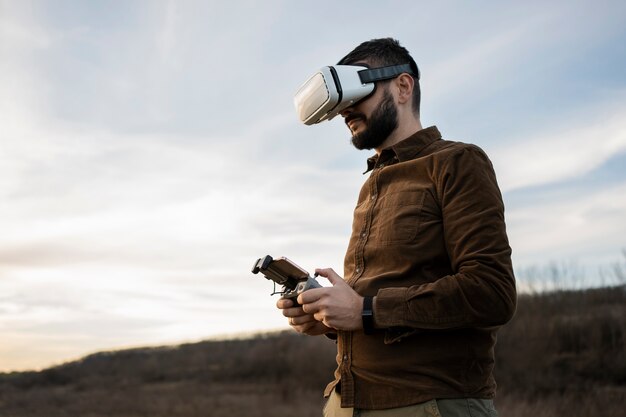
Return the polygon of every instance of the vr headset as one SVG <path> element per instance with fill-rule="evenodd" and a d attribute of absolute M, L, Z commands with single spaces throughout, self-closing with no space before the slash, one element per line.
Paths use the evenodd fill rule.
<path fill-rule="evenodd" d="M 364 66 L 343 65 L 327 66 L 322 68 L 302 85 L 295 94 L 294 103 L 300 120 L 307 125 L 315 124 L 325 120 L 331 120 L 343 110 L 366 98 L 375 91 L 375 82 L 394 78 L 403 73 L 407 73 L 419 79 L 419 72 L 416 66 L 409 64 L 403 64 L 370 69 Z"/>

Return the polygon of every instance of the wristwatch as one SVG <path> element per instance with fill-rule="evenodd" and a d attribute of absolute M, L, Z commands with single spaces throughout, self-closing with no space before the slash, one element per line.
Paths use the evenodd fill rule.
<path fill-rule="evenodd" d="M 373 301 L 373 297 L 369 296 L 365 296 L 363 300 L 362 320 L 363 326 L 364 334 L 368 335 L 373 334 L 374 330 L 374 320 Z"/>

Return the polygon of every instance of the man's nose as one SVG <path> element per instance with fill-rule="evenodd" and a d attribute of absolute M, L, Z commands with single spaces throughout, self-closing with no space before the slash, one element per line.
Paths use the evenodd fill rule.
<path fill-rule="evenodd" d="M 354 110 L 352 106 L 348 107 L 344 108 L 346 109 L 341 110 L 339 114 L 345 119 L 348 115 L 352 113 Z"/>

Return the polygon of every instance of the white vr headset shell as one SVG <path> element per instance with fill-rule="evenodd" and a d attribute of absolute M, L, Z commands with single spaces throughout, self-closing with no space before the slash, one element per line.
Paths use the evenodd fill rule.
<path fill-rule="evenodd" d="M 403 64 L 372 69 L 362 66 L 345 65 L 327 66 L 322 68 L 302 85 L 295 94 L 294 103 L 300 120 L 307 125 L 315 124 L 325 120 L 330 120 L 346 108 L 369 96 L 375 89 L 375 82 L 388 79 L 394 78 L 403 73 L 408 73 L 419 78 L 410 64 Z"/>

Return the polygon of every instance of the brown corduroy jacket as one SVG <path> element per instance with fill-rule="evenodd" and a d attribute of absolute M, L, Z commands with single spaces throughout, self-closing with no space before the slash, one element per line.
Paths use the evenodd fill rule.
<path fill-rule="evenodd" d="M 362 296 L 374 296 L 374 319 L 377 330 L 370 336 L 360 331 L 338 333 L 337 344 L 338 348 L 336 378 L 326 389 L 326 396 L 336 387 L 341 392 L 342 406 L 369 409 L 380 409 L 405 406 L 439 398 L 494 398 L 496 385 L 493 376 L 496 330 L 513 316 L 516 304 L 516 292 L 511 260 L 511 251 L 506 234 L 503 203 L 491 162 L 481 149 L 473 145 L 443 140 L 436 127 L 430 126 L 368 160 L 369 176 L 362 188 L 354 213 L 353 228 L 345 259 L 344 278 Z"/>

